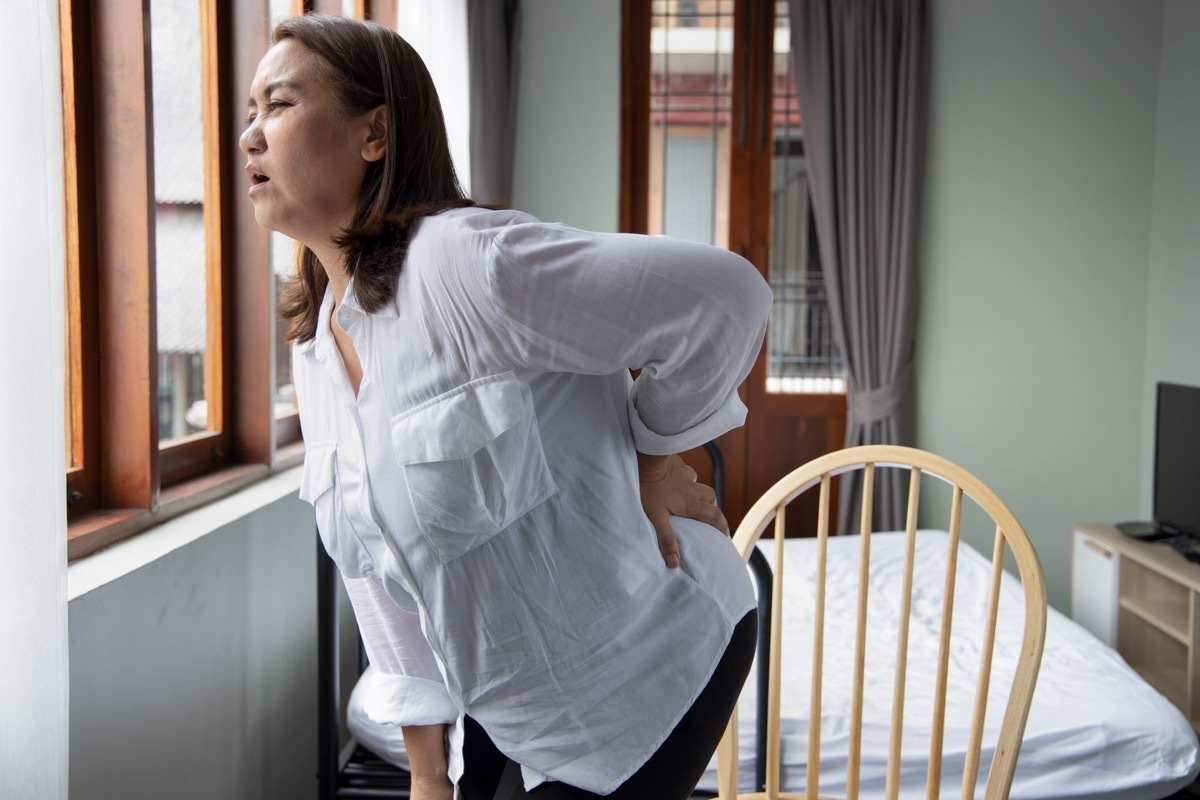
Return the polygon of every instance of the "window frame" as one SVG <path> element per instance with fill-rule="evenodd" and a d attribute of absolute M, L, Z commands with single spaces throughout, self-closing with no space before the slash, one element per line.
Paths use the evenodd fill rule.
<path fill-rule="evenodd" d="M 273 353 L 275 318 L 267 232 L 256 224 L 250 204 L 238 193 L 245 183 L 238 143 L 244 116 L 244 93 L 268 44 L 269 22 L 265 1 L 259 15 L 230 0 L 200 0 L 202 83 L 207 288 L 209 295 L 206 388 L 214 429 L 160 445 L 158 438 L 152 110 L 150 87 L 149 2 L 92 4 L 86 0 L 59 0 L 63 70 L 66 275 L 67 392 L 65 414 L 71 456 L 66 473 L 69 562 L 298 463 L 304 455 L 297 412 L 275 418 Z"/>

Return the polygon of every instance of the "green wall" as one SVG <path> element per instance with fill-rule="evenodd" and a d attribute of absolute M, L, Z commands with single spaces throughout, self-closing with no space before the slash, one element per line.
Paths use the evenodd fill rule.
<path fill-rule="evenodd" d="M 596 231 L 615 231 L 618 225 L 620 125 L 620 0 L 523 0 L 513 205 L 546 221 L 559 221 Z"/>
<path fill-rule="evenodd" d="M 1160 380 L 1200 386 L 1200 88 L 1200 4 L 1189 0 L 1171 0 L 1165 3 L 1155 151 L 1145 348 L 1143 435 L 1142 499 L 1139 516 L 1148 519 L 1152 511 L 1152 461 L 1154 430 L 1154 384 Z"/>
<path fill-rule="evenodd" d="M 1144 421 L 1152 201 L 1163 195 L 1155 186 L 1155 151 L 1164 22 L 1162 3 L 1127 0 L 1023 0 L 999 4 L 935 0 L 931 115 L 922 254 L 922 302 L 918 350 L 918 444 L 962 463 L 995 488 L 1026 526 L 1043 561 L 1051 603 L 1064 611 L 1069 605 L 1070 527 L 1076 521 L 1115 521 L 1143 516 Z"/>

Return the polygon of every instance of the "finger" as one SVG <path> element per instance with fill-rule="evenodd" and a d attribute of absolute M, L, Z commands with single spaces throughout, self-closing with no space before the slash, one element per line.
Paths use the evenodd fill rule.
<path fill-rule="evenodd" d="M 685 463 L 683 466 L 685 471 L 684 474 L 689 482 L 694 483 L 698 480 L 698 475 L 695 469 Z"/>
<path fill-rule="evenodd" d="M 651 519 L 657 538 L 660 551 L 667 566 L 672 569 L 678 568 L 681 562 L 678 542 L 674 532 L 670 525 L 668 515 L 662 515 Z"/>
<path fill-rule="evenodd" d="M 704 484 L 696 483 L 693 488 L 695 495 L 702 501 L 714 504 L 716 503 L 716 494 L 713 488 Z"/>
<path fill-rule="evenodd" d="M 722 512 L 714 503 L 695 500 L 689 506 L 687 516 L 702 522 L 707 523 L 727 534 L 729 530 L 728 524 Z"/>

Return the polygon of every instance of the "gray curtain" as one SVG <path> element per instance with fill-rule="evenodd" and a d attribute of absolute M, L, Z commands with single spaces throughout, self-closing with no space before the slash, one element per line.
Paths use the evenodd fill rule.
<path fill-rule="evenodd" d="M 835 337 L 848 370 L 848 423 L 845 444 L 913 444 L 913 364 L 917 303 L 917 239 L 927 111 L 929 24 L 926 0 L 790 0 L 791 30 L 798 93 L 819 249 Z M 907 474 L 885 469 L 876 474 L 875 530 L 901 529 L 904 525 Z M 861 478 L 842 481 L 839 514 L 841 531 L 857 531 Z"/>
<path fill-rule="evenodd" d="M 467 0 L 468 45 L 469 51 L 471 196 L 478 202 L 507 205 L 512 200 L 520 22 L 520 0 Z"/>

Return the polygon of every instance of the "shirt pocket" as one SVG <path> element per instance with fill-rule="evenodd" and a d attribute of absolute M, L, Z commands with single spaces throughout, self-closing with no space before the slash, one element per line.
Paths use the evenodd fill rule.
<path fill-rule="evenodd" d="M 394 417 L 391 426 L 393 449 L 405 475 L 419 529 L 444 563 L 450 561 L 477 547 L 554 494 L 557 489 L 547 466 L 529 388 L 509 373 L 474 380 Z"/>
<path fill-rule="evenodd" d="M 357 537 L 350 532 L 339 518 L 337 483 L 336 443 L 307 445 L 299 490 L 299 498 L 313 506 L 319 535 L 327 552 L 344 575 L 348 577 L 361 577 L 370 573 L 367 555 Z"/>

